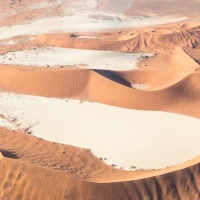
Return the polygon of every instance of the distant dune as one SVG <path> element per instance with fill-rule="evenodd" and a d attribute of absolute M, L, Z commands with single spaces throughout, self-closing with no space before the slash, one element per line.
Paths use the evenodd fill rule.
<path fill-rule="evenodd" d="M 151 1 L 145 0 L 136 0 L 132 7 L 133 11 L 136 10 L 140 10 L 140 12 L 147 13 L 153 13 L 161 15 L 180 15 L 185 16 L 198 14 L 200 8 L 199 5 L 199 1 L 191 0 L 187 0 L 183 2 L 182 0 L 174 0 L 176 1 L 170 0 L 165 1 L 159 0 L 149 0 Z M 132 11 L 131 9 L 127 12 L 131 12 Z"/>
<path fill-rule="evenodd" d="M 195 23 L 185 23 L 159 26 L 141 29 L 136 29 L 125 31 L 111 32 L 108 34 L 107 32 L 99 34 L 97 38 L 82 38 L 78 37 L 82 33 L 77 33 L 77 37 L 71 37 L 69 34 L 49 34 L 39 35 L 36 37 L 36 41 L 43 44 L 48 45 L 58 46 L 68 48 L 90 49 L 101 50 L 108 50 L 126 52 L 139 52 L 143 51 L 148 52 L 167 54 L 177 46 L 183 47 L 188 46 L 192 48 L 196 48 L 200 42 L 199 36 L 200 30 L 198 21 Z"/>
<path fill-rule="evenodd" d="M 84 131 L 86 126 L 90 126 L 92 120 L 84 121 L 93 118 L 89 113 L 100 114 L 96 118 L 97 124 L 90 133 L 99 133 L 98 137 L 108 135 L 113 137 L 102 138 L 113 147 L 118 144 L 115 154 L 120 153 L 120 149 L 125 142 L 131 138 L 135 142 L 127 141 L 132 144 L 137 141 L 136 134 L 129 137 L 124 133 L 125 129 L 121 131 L 116 144 L 118 130 L 111 133 L 113 123 L 120 127 L 120 122 L 125 121 L 123 114 L 113 115 L 114 111 L 125 110 L 136 114 L 148 111 L 164 111 L 165 116 L 178 116 L 168 128 L 161 125 L 170 123 L 167 118 L 155 117 L 155 112 L 148 112 L 157 124 L 149 124 L 155 128 L 145 132 L 144 143 L 135 145 L 139 146 L 148 143 L 147 139 L 154 129 L 155 145 L 151 150 L 155 149 L 159 153 L 165 151 L 157 139 L 164 135 L 169 144 L 173 139 L 173 147 L 177 145 L 187 143 L 187 147 L 181 152 L 183 156 L 190 155 L 194 149 L 198 149 L 197 144 L 199 140 L 197 129 L 188 131 L 188 127 L 184 120 L 188 119 L 194 120 L 198 129 L 200 113 L 200 0 L 88 0 L 84 1 L 78 0 L 67 1 L 63 0 L 46 1 L 40 0 L 27 1 L 21 0 L 5 0 L 0 2 L 0 90 L 1 94 L 0 109 L 0 172 L 0 199 L 5 200 L 141 200 L 200 200 L 200 158 L 197 157 L 178 165 L 159 170 L 150 170 L 140 169 L 133 165 L 130 171 L 119 169 L 114 164 L 110 164 L 106 157 L 99 158 L 92 154 L 92 149 L 71 146 L 70 142 L 58 137 L 66 130 L 60 131 L 62 127 L 77 127 L 80 131 Z M 50 138 L 47 132 L 46 137 L 40 132 L 36 133 L 31 130 L 34 125 L 30 119 L 42 121 L 42 117 L 49 120 L 45 124 L 45 128 L 55 132 L 51 136 L 56 138 L 52 142 L 44 140 Z M 48 109 L 34 102 L 39 101 L 44 103 L 52 101 L 47 97 L 55 97 L 58 106 L 55 112 L 39 115 L 39 110 Z M 59 101 L 66 103 L 72 109 L 77 108 L 65 115 L 60 105 Z M 129 151 L 127 158 L 136 155 L 142 159 L 141 149 L 134 152 Z M 177 123 L 184 131 L 176 131 L 166 134 L 167 130 L 174 130 Z M 20 109 L 17 103 L 26 104 L 26 110 Z M 77 114 L 82 115 L 82 124 L 77 122 Z M 92 109 L 92 105 L 97 107 L 97 102 L 102 112 Z M 76 106 L 70 106 L 72 100 L 79 100 Z M 58 121 L 52 124 L 51 117 L 46 114 L 52 115 Z M 22 94 L 38 96 L 25 99 Z M 10 93 L 17 93 L 16 98 L 5 94 Z M 130 116 L 126 123 L 131 123 L 135 121 Z M 137 126 L 141 124 L 146 128 L 142 117 Z M 31 105 L 32 112 L 28 112 L 27 105 Z M 84 138 L 84 141 L 93 141 L 92 138 Z M 100 138 L 97 142 L 105 144 Z M 189 143 L 188 137 L 195 142 Z M 83 115 L 88 113 L 89 119 Z M 98 130 L 106 130 L 103 134 Z M 100 121 L 103 115 L 104 123 Z M 171 158 L 177 161 L 173 154 Z M 159 162 L 165 162 L 160 158 Z M 62 140 L 62 144 L 57 144 Z M 11 115 L 15 112 L 16 116 Z M 170 114 L 177 113 L 182 115 Z M 110 109 L 108 113 L 106 108 Z"/>

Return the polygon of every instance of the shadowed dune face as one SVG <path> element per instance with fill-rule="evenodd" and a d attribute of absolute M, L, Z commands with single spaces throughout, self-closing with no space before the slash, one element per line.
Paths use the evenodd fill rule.
<path fill-rule="evenodd" d="M 144 110 L 172 112 L 200 118 L 200 55 L 200 25 L 199 21 L 200 5 L 200 0 L 72 0 L 68 1 L 62 0 L 35 0 L 31 1 L 17 0 L 5 0 L 0 2 L 0 92 L 12 92 L 47 97 L 63 98 L 65 104 L 70 99 L 78 99 L 84 108 L 84 101 L 95 102 L 123 108 Z M 10 101 L 11 94 L 0 100 L 0 124 L 10 129 L 0 128 L 0 199 L 23 200 L 59 200 L 63 199 L 78 200 L 174 200 L 200 200 L 200 157 L 182 164 L 161 170 L 148 170 L 130 171 L 120 170 L 104 163 L 108 158 L 98 158 L 93 155 L 91 150 L 56 143 L 57 139 L 50 142 L 31 136 L 32 125 L 22 130 L 22 118 L 17 119 L 10 117 L 8 112 L 10 108 L 17 111 L 17 103 L 22 104 L 27 102 L 24 98 Z M 107 63 L 102 63 L 97 67 L 87 66 L 83 69 L 79 69 L 80 55 L 89 50 L 89 54 L 83 56 L 95 60 L 94 52 L 110 51 L 106 59 L 111 56 L 120 67 L 108 68 Z M 58 47 L 67 48 L 70 52 L 74 51 L 75 63 L 70 64 L 66 62 L 57 65 L 52 61 L 61 61 L 70 56 L 65 50 L 61 57 Z M 73 123 L 78 126 L 76 117 L 82 112 L 85 120 L 85 113 L 89 115 L 91 111 L 99 114 L 98 110 L 80 110 L 80 104 L 74 118 L 72 111 L 70 118 L 66 123 Z M 59 129 L 62 125 L 62 116 L 56 116 L 57 111 L 53 113 L 59 125 L 56 129 L 49 119 L 48 124 L 49 129 L 55 132 L 57 138 L 59 134 Z M 191 131 L 185 130 L 180 132 L 180 140 L 186 142 L 195 140 L 196 135 L 187 133 Z M 132 56 L 139 52 L 148 53 L 133 67 Z M 45 49 L 56 49 L 55 58 L 51 51 L 48 55 L 51 59 L 41 55 Z M 195 148 L 196 143 L 191 142 L 192 148 L 185 149 L 187 156 Z M 130 68 L 125 68 L 123 53 L 130 57 L 125 61 L 130 64 Z M 28 114 L 19 109 L 25 120 L 28 125 Z M 100 126 L 104 127 L 100 116 L 94 131 Z M 172 147 L 172 143 L 168 134 L 162 133 Z M 110 142 L 107 137 L 101 141 L 104 145 Z M 97 129 L 106 130 L 104 134 L 97 132 L 101 136 L 108 134 L 107 129 Z M 138 153 L 136 149 L 134 153 L 129 152 L 132 157 Z M 90 124 L 92 120 L 88 120 L 83 126 Z M 198 124 L 198 119 L 189 118 Z M 176 142 L 177 134 L 173 142 L 176 149 Z M 117 138 L 116 134 L 111 140 L 111 143 Z M 43 103 L 49 99 L 40 98 Z M 106 111 L 104 106 L 103 114 L 104 120 Z M 120 134 L 125 137 L 124 128 Z M 25 62 L 28 55 L 30 63 Z M 122 153 L 120 144 L 118 151 Z M 8 106 L 7 102 L 14 102 Z M 144 122 L 143 115 L 140 121 Z M 83 132 L 85 128 L 79 127 Z M 47 60 L 53 65 L 48 65 Z M 188 135 L 192 140 L 187 140 Z M 42 68 L 44 64 L 48 68 Z M 130 116 L 130 122 L 134 121 Z M 158 125 L 162 126 L 158 119 Z M 177 145 L 180 144 L 177 138 Z M 40 66 L 36 70 L 35 66 Z M 43 137 L 39 134 L 33 134 Z"/>
<path fill-rule="evenodd" d="M 193 48 L 189 47 L 185 47 L 183 48 L 186 53 L 192 58 L 196 61 L 195 62 L 199 64 L 200 66 L 200 55 L 199 57 L 200 53 L 200 48 L 199 47 Z"/>
<path fill-rule="evenodd" d="M 15 159 L 18 159 L 17 155 L 15 153 L 4 150 L 0 149 L 0 153 L 1 151 L 2 156 Z"/>

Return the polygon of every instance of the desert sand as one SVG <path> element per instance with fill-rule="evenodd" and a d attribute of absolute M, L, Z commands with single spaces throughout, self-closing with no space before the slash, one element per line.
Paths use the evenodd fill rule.
<path fill-rule="evenodd" d="M 72 0 L 68 1 L 61 0 L 49 1 L 38 0 L 28 1 L 12 1 L 6 0 L 0 2 L 0 157 L 0 199 L 25 200 L 122 200 L 170 200 L 200 200 L 199 176 L 200 160 L 199 156 L 200 106 L 200 37 L 200 0 L 170 0 L 166 1 L 156 0 L 88 0 L 84 2 Z"/>

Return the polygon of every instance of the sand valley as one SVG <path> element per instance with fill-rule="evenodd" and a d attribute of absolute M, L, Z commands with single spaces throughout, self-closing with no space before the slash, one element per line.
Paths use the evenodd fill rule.
<path fill-rule="evenodd" d="M 31 1 L 23 0 L 2 0 L 0 4 L 0 159 L 0 200 L 161 200 L 200 200 L 200 194 L 200 134 L 200 0 L 88 0 L 84 1 L 78 0 L 35 0 Z"/>

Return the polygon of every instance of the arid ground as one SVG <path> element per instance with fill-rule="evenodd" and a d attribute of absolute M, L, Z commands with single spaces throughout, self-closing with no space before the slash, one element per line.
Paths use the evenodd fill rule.
<path fill-rule="evenodd" d="M 1 0 L 0 5 L 0 200 L 163 200 L 200 200 L 200 61 L 200 0 L 195 0 L 76 0 L 35 0 L 31 1 L 23 0 Z"/>

